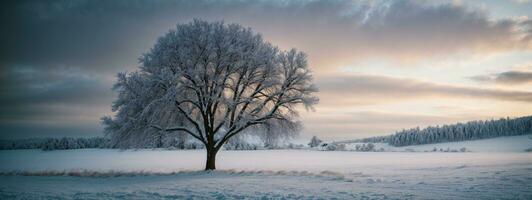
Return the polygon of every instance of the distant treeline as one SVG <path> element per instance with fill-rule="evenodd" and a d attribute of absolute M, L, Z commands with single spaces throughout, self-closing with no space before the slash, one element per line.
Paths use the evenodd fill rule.
<path fill-rule="evenodd" d="M 449 125 L 437 126 L 432 126 L 422 129 L 418 127 L 410 129 L 399 131 L 394 134 L 387 136 L 380 136 L 348 141 L 344 142 L 362 142 L 383 143 L 387 143 L 394 146 L 402 146 L 426 144 L 460 141 L 472 140 L 506 136 L 521 135 L 532 134 L 532 116 L 528 116 L 513 119 L 507 118 L 502 118 L 498 120 L 474 121 Z"/>
<path fill-rule="evenodd" d="M 108 138 L 102 137 L 78 138 L 65 137 L 61 138 L 37 138 L 27 139 L 5 140 L 0 140 L 0 150 L 28 149 L 41 149 L 46 151 L 51 150 L 83 149 L 86 148 L 116 148 L 111 145 L 111 142 Z M 173 140 L 165 142 L 160 146 L 154 146 L 136 147 L 139 148 L 158 148 L 181 149 L 200 149 L 204 147 L 200 143 L 192 142 L 185 142 L 181 141 L 177 138 L 174 138 Z"/>
<path fill-rule="evenodd" d="M 29 139 L 7 140 L 0 140 L 0 150 L 26 149 L 58 150 L 72 149 L 95 148 L 109 148 L 109 140 L 105 138 L 101 137 L 81 138 L 76 138 L 64 137 L 62 138 L 37 138 Z"/>
<path fill-rule="evenodd" d="M 28 139 L 6 140 L 0 140 L 0 150 L 29 149 L 39 149 L 47 151 L 52 150 L 82 149 L 85 148 L 116 148 L 118 147 L 113 147 L 111 141 L 104 137 L 78 138 L 65 137 L 61 138 L 38 138 Z M 134 147 L 138 149 L 149 148 L 183 149 L 204 149 L 203 145 L 197 141 L 189 140 L 184 140 L 184 138 L 178 137 L 167 137 L 163 142 L 139 147 Z M 296 148 L 303 148 L 302 145 L 289 144 L 281 146 L 266 146 L 261 143 L 250 143 L 238 137 L 236 137 L 223 146 L 225 150 L 251 150 L 264 149 L 287 148 L 293 149 Z"/>

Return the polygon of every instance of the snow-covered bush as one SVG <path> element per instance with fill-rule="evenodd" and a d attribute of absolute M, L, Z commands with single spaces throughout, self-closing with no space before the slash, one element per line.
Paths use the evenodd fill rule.
<path fill-rule="evenodd" d="M 345 144 L 329 143 L 321 143 L 321 144 L 318 148 L 319 150 L 326 151 L 346 151 L 346 146 Z"/>
<path fill-rule="evenodd" d="M 301 149 L 305 148 L 305 145 L 301 144 L 296 144 L 290 143 L 285 147 L 288 149 Z"/>
<path fill-rule="evenodd" d="M 309 147 L 313 148 L 318 146 L 322 143 L 322 139 L 321 141 L 317 136 L 313 136 L 308 144 L 309 146 Z"/>
<path fill-rule="evenodd" d="M 368 144 L 362 143 L 364 144 L 356 144 L 355 147 L 354 151 L 361 151 L 365 152 L 372 151 L 376 151 L 375 149 L 375 145 L 372 143 L 366 143 Z M 382 150 L 384 151 L 383 147 Z"/>
<path fill-rule="evenodd" d="M 447 149 L 440 148 L 440 150 L 438 151 L 443 152 L 467 152 L 467 148 L 463 147 L 459 149 L 452 149 L 448 147 Z"/>
<path fill-rule="evenodd" d="M 368 143 L 366 147 L 366 151 L 374 151 L 375 149 L 374 150 L 375 146 L 373 143 Z"/>

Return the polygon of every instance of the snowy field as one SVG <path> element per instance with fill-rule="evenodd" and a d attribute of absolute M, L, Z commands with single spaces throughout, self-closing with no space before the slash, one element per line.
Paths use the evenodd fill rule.
<path fill-rule="evenodd" d="M 451 199 L 532 199 L 532 153 L 522 152 L 476 152 L 456 153 L 434 152 L 355 152 L 294 150 L 223 151 L 219 153 L 217 166 L 219 170 L 215 172 L 200 172 L 204 164 L 204 151 L 199 150 L 181 151 L 153 150 L 133 150 L 85 149 L 44 152 L 39 150 L 12 150 L 0 151 L 0 195 L 0 199 L 99 199 L 103 198 L 122 199 L 173 199 L 178 198 L 207 199 L 243 198 L 288 199 Z"/>

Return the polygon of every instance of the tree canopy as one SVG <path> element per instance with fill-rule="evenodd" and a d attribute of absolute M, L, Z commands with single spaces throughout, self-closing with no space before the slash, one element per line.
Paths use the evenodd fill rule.
<path fill-rule="evenodd" d="M 298 119 L 298 104 L 309 110 L 319 101 L 313 94 L 318 91 L 312 82 L 311 72 L 308 67 L 306 55 L 294 49 L 283 51 L 263 40 L 260 34 L 236 24 L 226 24 L 222 22 L 210 22 L 198 20 L 185 24 L 180 24 L 157 41 L 154 47 L 140 58 L 140 69 L 130 73 L 119 73 L 114 89 L 118 92 L 118 98 L 113 104 L 112 108 L 117 114 L 113 117 L 104 117 L 103 121 L 106 126 L 106 131 L 111 137 L 113 144 L 118 145 L 139 142 L 138 134 L 150 134 L 154 136 L 170 132 L 183 132 L 196 139 L 205 145 L 207 152 L 207 162 L 206 169 L 215 169 L 214 158 L 219 149 L 231 138 L 238 134 L 253 132 L 269 135 L 285 136 L 297 132 L 300 126 Z"/>

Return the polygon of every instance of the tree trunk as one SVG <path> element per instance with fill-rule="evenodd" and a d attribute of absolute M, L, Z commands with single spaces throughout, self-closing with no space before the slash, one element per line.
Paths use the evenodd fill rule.
<path fill-rule="evenodd" d="M 205 170 L 215 170 L 216 168 L 215 164 L 216 156 L 217 151 L 213 149 L 207 149 L 207 158 L 206 163 Z"/>

